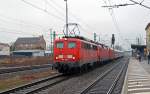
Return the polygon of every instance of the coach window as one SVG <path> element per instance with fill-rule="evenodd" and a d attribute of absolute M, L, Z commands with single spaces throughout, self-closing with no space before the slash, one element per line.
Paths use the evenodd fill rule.
<path fill-rule="evenodd" d="M 76 47 L 76 43 L 74 42 L 69 42 L 68 44 L 68 48 L 75 48 Z"/>
<path fill-rule="evenodd" d="M 63 48 L 64 45 L 63 42 L 58 42 L 56 45 L 57 48 Z"/>

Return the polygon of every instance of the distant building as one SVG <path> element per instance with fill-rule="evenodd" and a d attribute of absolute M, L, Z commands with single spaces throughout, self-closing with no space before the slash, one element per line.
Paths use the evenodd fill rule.
<path fill-rule="evenodd" d="M 145 29 L 146 31 L 146 45 L 148 50 L 150 51 L 150 24 L 149 22 Z"/>
<path fill-rule="evenodd" d="M 30 37 L 18 38 L 14 44 L 13 47 L 12 55 L 17 56 L 44 56 L 45 55 L 46 43 L 43 37 L 44 36 L 41 36 L 37 37 Z"/>
<path fill-rule="evenodd" d="M 48 50 L 45 51 L 45 56 L 51 56 L 52 55 L 52 51 Z"/>
<path fill-rule="evenodd" d="M 22 50 L 45 50 L 46 48 L 46 43 L 43 37 L 44 36 L 39 36 L 41 37 L 30 37 L 18 38 L 14 44 L 14 49 L 15 51 Z"/>
<path fill-rule="evenodd" d="M 0 56 L 6 56 L 10 55 L 10 46 L 8 44 L 4 43 L 0 43 Z"/>

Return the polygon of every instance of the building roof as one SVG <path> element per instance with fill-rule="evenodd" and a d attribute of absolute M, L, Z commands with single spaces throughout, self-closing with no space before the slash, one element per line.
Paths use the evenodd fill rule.
<path fill-rule="evenodd" d="M 146 30 L 150 27 L 150 23 L 149 22 L 145 29 Z"/>
<path fill-rule="evenodd" d="M 15 43 L 16 44 L 34 44 L 38 43 L 41 38 L 42 37 L 26 37 L 22 38 L 18 38 Z"/>

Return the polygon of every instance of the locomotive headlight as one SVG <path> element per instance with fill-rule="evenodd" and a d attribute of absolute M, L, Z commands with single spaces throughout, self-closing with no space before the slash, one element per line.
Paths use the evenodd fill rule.
<path fill-rule="evenodd" d="M 72 58 L 75 59 L 75 57 Z"/>
<path fill-rule="evenodd" d="M 74 56 L 70 55 L 67 55 L 67 58 L 72 58 Z"/>
<path fill-rule="evenodd" d="M 58 59 L 58 57 L 55 58 Z"/>
<path fill-rule="evenodd" d="M 63 58 L 63 55 L 58 55 L 58 58 Z"/>

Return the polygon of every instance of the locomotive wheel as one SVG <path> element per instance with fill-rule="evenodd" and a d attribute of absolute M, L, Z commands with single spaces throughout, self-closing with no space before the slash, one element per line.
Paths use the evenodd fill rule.
<path fill-rule="evenodd" d="M 84 71 L 85 73 L 88 69 L 88 64 L 85 64 L 84 67 Z"/>
<path fill-rule="evenodd" d="M 84 72 L 84 68 L 83 64 L 80 68 L 80 73 L 83 73 Z"/>
<path fill-rule="evenodd" d="M 62 68 L 58 68 L 58 72 L 61 73 L 63 73 L 64 72 Z"/>
<path fill-rule="evenodd" d="M 77 67 L 76 69 L 77 73 L 80 73 L 80 67 Z"/>

